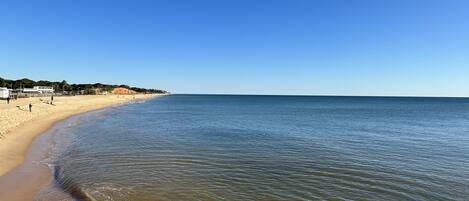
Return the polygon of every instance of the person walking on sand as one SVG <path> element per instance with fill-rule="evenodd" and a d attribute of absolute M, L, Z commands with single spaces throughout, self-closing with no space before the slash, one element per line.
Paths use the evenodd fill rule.
<path fill-rule="evenodd" d="M 29 111 L 32 112 L 32 104 L 30 102 L 29 107 Z"/>
<path fill-rule="evenodd" d="M 10 97 L 6 97 L 8 98 L 5 100 L 7 100 L 7 104 L 9 104 L 10 100 Z"/>
<path fill-rule="evenodd" d="M 51 106 L 53 104 L 54 96 L 52 94 L 51 99 Z"/>

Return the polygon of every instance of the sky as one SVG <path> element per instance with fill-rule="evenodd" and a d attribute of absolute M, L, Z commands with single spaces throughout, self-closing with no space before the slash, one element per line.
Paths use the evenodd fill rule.
<path fill-rule="evenodd" d="M 141 87 L 164 89 L 175 93 L 243 94 L 353 95 L 378 96 L 469 96 L 469 1 L 463 0 L 228 0 L 137 0 L 130 1 L 112 0 L 42 0 L 26 1 L 18 0 L 0 1 L 0 77 L 11 79 L 29 78 L 36 80 L 66 80 L 70 83 L 94 83 L 125 84 Z"/>

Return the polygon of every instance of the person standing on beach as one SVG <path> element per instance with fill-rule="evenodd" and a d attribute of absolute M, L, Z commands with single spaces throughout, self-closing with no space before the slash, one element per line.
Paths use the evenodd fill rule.
<path fill-rule="evenodd" d="M 7 104 L 9 104 L 10 100 L 10 97 L 6 97 L 8 98 L 5 100 L 7 100 Z"/>
<path fill-rule="evenodd" d="M 51 99 L 51 106 L 53 104 L 54 96 L 52 94 Z"/>
<path fill-rule="evenodd" d="M 29 107 L 29 111 L 32 112 L 32 104 L 30 102 Z"/>

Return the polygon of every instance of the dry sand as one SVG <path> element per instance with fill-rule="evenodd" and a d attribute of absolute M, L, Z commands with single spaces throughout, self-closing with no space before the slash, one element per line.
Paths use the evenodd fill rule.
<path fill-rule="evenodd" d="M 125 103 L 134 100 L 145 99 L 154 97 L 159 95 L 150 95 L 139 94 L 135 95 L 116 95 L 72 96 L 54 97 L 54 103 L 49 105 L 50 97 L 40 97 L 12 100 L 9 105 L 3 100 L 0 101 L 0 188 L 0 200 L 32 200 L 35 192 L 50 180 L 50 176 L 47 172 L 41 173 L 33 171 L 45 171 L 25 160 L 26 156 L 31 157 L 31 153 L 28 153 L 28 149 L 36 137 L 50 128 L 56 122 L 64 119 L 73 115 L 114 105 Z M 32 103 L 32 112 L 29 112 L 28 104 Z"/>

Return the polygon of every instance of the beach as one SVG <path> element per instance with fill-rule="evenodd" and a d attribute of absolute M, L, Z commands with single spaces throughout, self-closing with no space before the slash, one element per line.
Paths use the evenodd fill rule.
<path fill-rule="evenodd" d="M 11 100 L 9 105 L 3 99 L 0 104 L 0 162 L 0 184 L 3 188 L 0 192 L 0 199 L 9 198 L 6 200 L 25 200 L 24 193 L 16 188 L 14 184 L 15 180 L 7 182 L 11 188 L 9 192 L 4 185 L 6 180 L 11 180 L 10 172 L 14 172 L 15 168 L 20 166 L 24 162 L 30 146 L 33 141 L 37 136 L 46 131 L 56 122 L 77 114 L 106 107 L 126 103 L 132 101 L 151 98 L 157 96 L 153 94 L 139 94 L 135 95 L 98 95 L 76 96 L 55 96 L 51 105 L 51 97 L 39 97 Z M 38 190 L 41 184 L 48 181 L 48 177 L 41 176 L 45 178 L 34 178 L 36 182 L 30 182 L 34 190 Z M 23 196 L 20 198 L 15 198 L 15 193 Z M 29 109 L 29 104 L 33 105 L 30 113 Z M 33 194 L 26 197 L 32 199 Z"/>

